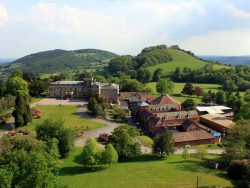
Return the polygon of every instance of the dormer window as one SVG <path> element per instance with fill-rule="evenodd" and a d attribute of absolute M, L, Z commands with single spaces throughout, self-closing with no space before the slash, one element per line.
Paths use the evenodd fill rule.
<path fill-rule="evenodd" d="M 167 114 L 166 116 L 165 114 L 164 119 L 167 120 L 168 118 Z"/>
<path fill-rule="evenodd" d="M 177 117 L 179 119 L 181 119 L 181 114 L 178 114 Z"/>

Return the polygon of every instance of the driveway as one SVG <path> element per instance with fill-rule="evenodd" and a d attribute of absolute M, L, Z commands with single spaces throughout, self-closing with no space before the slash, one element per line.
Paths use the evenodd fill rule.
<path fill-rule="evenodd" d="M 32 107 L 39 106 L 40 104 L 40 106 L 61 105 L 74 105 L 74 106 L 78 105 L 82 105 L 87 104 L 87 101 L 80 99 L 68 99 L 64 100 L 57 98 L 44 98 L 39 101 L 31 104 Z"/>
<path fill-rule="evenodd" d="M 104 127 L 99 128 L 94 130 L 88 131 L 85 132 L 82 137 L 77 138 L 76 143 L 75 141 L 75 146 L 79 147 L 83 147 L 85 144 L 88 138 L 97 138 L 100 134 L 105 133 L 109 133 L 113 132 L 114 129 L 120 126 L 125 124 L 123 123 L 119 123 L 109 120 L 102 119 L 98 118 L 94 118 L 89 115 L 85 112 L 87 112 L 86 104 L 82 106 L 84 107 L 80 107 L 77 112 L 81 115 L 80 116 L 86 119 L 92 120 L 96 122 L 99 122 L 107 125 Z"/>

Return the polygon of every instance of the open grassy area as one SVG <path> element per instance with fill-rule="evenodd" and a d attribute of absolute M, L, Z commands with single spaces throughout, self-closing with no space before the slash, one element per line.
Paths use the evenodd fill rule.
<path fill-rule="evenodd" d="M 174 155 L 162 160 L 149 155 L 145 155 L 140 157 L 136 160 L 130 162 L 120 163 L 113 165 L 109 168 L 100 170 L 92 171 L 84 169 L 82 165 L 77 162 L 76 158 L 82 150 L 82 148 L 78 148 L 73 152 L 72 152 L 68 158 L 61 162 L 60 167 L 60 180 L 65 184 L 72 188 L 89 187 L 101 188 L 110 187 L 124 187 L 128 188 L 147 187 L 163 188 L 168 187 L 176 188 L 183 187 L 191 188 L 196 187 L 197 176 L 199 176 L 199 186 L 211 186 L 215 185 L 226 186 L 233 186 L 231 182 L 226 177 L 224 171 L 206 169 L 200 165 L 200 161 L 196 159 L 191 159 L 186 161 L 179 155 Z M 217 156 L 209 156 L 213 158 Z"/>
<path fill-rule="evenodd" d="M 151 138 L 147 136 L 137 136 L 138 140 L 145 146 L 151 148 L 153 144 L 153 140 Z"/>
<path fill-rule="evenodd" d="M 152 66 L 148 67 L 148 68 L 152 74 L 156 69 L 160 68 L 163 69 L 164 72 L 167 73 L 174 71 L 178 67 L 182 69 L 185 67 L 192 69 L 199 69 L 205 66 L 207 63 L 196 58 L 180 50 L 172 49 L 168 49 L 168 50 L 171 55 L 173 59 L 171 62 L 159 64 Z M 215 69 L 226 68 L 230 66 L 222 65 L 218 65 L 216 64 L 212 66 Z"/>
<path fill-rule="evenodd" d="M 34 130 L 35 126 L 40 123 L 49 118 L 55 120 L 63 120 L 64 122 L 65 127 L 72 128 L 74 129 L 79 128 L 84 130 L 89 129 L 89 130 L 98 128 L 104 126 L 105 126 L 105 124 L 85 119 L 80 116 L 77 112 L 78 107 L 76 106 L 40 106 L 36 108 L 40 109 L 42 112 L 42 118 L 38 119 L 33 119 L 31 124 L 27 126 L 20 128 L 23 129 Z"/>
<path fill-rule="evenodd" d="M 215 92 L 218 91 L 219 87 L 222 87 L 218 84 L 200 84 L 194 83 L 193 86 L 195 87 L 199 87 L 203 88 L 205 92 L 208 92 L 210 90 Z M 182 90 L 185 84 L 186 83 L 174 83 L 174 86 L 173 93 L 181 93 Z M 146 86 L 152 89 L 153 93 L 154 94 L 158 94 L 156 90 L 156 82 L 149 82 L 151 83 L 147 83 Z"/>
<path fill-rule="evenodd" d="M 205 92 L 208 92 L 210 90 L 214 92 L 218 91 L 220 86 L 219 84 L 198 84 L 196 83 L 192 85 L 195 87 L 199 87 L 203 88 Z M 201 103 L 201 97 L 199 98 L 196 96 L 184 96 L 180 97 L 173 97 L 182 102 L 186 100 L 187 98 L 191 98 L 197 103 Z M 182 90 L 185 84 L 186 83 L 174 83 L 174 86 L 173 93 L 181 93 Z M 151 88 L 151 89 L 153 92 L 153 94 L 158 94 L 156 90 L 156 82 L 149 82 L 151 83 L 147 83 L 146 86 L 147 87 Z"/>

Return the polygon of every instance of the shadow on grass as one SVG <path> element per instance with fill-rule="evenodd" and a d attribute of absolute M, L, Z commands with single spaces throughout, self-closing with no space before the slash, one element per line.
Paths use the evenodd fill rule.
<path fill-rule="evenodd" d="M 145 155 L 140 155 L 136 157 L 134 157 L 128 160 L 124 160 L 120 161 L 120 163 L 124 163 L 137 162 L 147 162 L 158 161 L 165 160 L 165 158 L 161 158 L 157 156 L 150 154 L 143 154 Z"/>
<path fill-rule="evenodd" d="M 107 168 L 103 167 L 99 167 L 91 168 L 86 168 L 82 166 L 75 166 L 71 167 L 64 167 L 60 169 L 60 171 L 59 175 L 62 176 L 75 175 L 77 174 L 92 173 L 104 170 Z"/>

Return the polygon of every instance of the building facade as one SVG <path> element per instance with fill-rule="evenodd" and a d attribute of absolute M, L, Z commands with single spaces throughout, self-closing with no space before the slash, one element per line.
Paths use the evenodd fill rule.
<path fill-rule="evenodd" d="M 72 99 L 73 98 L 90 98 L 88 97 L 99 95 L 103 97 L 107 102 L 114 103 L 118 102 L 119 89 L 119 85 L 112 83 L 103 83 L 97 82 L 92 78 L 85 78 L 84 81 L 59 81 L 51 83 L 51 84 L 48 89 L 50 98 L 51 97 L 60 98 L 65 99 L 63 98 L 68 98 Z"/>

